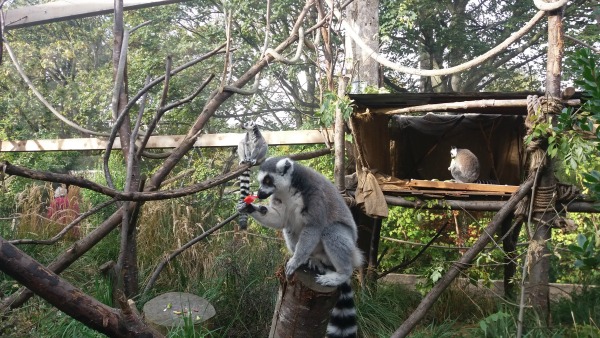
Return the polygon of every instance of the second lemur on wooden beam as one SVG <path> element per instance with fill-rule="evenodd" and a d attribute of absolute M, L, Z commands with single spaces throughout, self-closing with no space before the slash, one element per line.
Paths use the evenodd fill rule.
<path fill-rule="evenodd" d="M 240 164 L 249 164 L 254 165 L 262 163 L 266 157 L 268 149 L 268 145 L 255 122 L 251 121 L 246 124 L 242 124 L 242 128 L 246 130 L 245 136 L 240 142 L 237 149 Z M 251 172 L 249 168 L 242 173 L 239 177 L 240 187 L 240 202 L 244 202 L 247 196 L 250 195 L 250 176 Z M 238 223 L 241 230 L 245 230 L 247 227 L 248 215 L 240 210 L 240 213 Z"/>

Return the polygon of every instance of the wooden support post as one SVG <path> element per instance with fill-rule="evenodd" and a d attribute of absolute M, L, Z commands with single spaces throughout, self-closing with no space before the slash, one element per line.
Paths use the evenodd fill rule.
<path fill-rule="evenodd" d="M 551 253 L 548 248 L 548 244 L 551 240 L 551 222 L 556 215 L 553 211 L 553 206 L 549 205 L 546 212 L 534 212 L 533 217 L 537 222 L 531 241 L 534 248 L 529 250 L 535 253 L 531 255 L 530 275 L 528 293 L 532 305 L 538 313 L 539 317 L 545 319 L 546 325 L 550 323 L 549 277 Z M 548 13 L 548 51 L 546 77 L 546 95 L 550 98 L 561 99 L 561 77 L 563 49 L 563 8 Z M 546 188 L 555 186 L 554 166 L 551 158 L 547 157 L 547 165 L 542 169 L 537 187 Z"/>
<path fill-rule="evenodd" d="M 316 274 L 310 270 L 300 267 L 288 282 L 282 268 L 277 273 L 281 283 L 278 300 L 274 312 L 269 338 L 283 338 L 324 337 L 325 335 L 331 311 L 338 299 L 338 292 L 336 287 L 329 287 L 318 284 L 315 280 Z"/>

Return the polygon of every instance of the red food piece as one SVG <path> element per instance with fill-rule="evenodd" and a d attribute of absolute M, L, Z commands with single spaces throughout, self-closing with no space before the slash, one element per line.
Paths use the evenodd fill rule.
<path fill-rule="evenodd" d="M 250 204 L 254 202 L 257 198 L 257 196 L 253 195 L 249 195 L 245 197 L 243 201 L 247 204 Z"/>

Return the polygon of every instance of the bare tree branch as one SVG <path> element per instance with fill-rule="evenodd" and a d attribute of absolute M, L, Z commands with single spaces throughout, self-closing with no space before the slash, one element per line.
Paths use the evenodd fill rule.
<path fill-rule="evenodd" d="M 589 49 L 598 54 L 600 54 L 600 49 L 596 48 L 593 46 L 583 41 L 571 36 L 567 35 L 564 36 L 564 37 L 572 41 Z"/>
<path fill-rule="evenodd" d="M 200 191 L 205 190 L 235 178 L 245 170 L 251 166 L 246 164 L 241 165 L 236 170 L 184 188 L 164 191 L 123 192 L 101 185 L 89 180 L 79 177 L 72 176 L 67 174 L 52 173 L 34 170 L 14 165 L 7 162 L 0 162 L 0 166 L 6 174 L 44 181 L 68 184 L 77 186 L 101 193 L 114 198 L 119 201 L 143 201 L 160 200 L 181 197 L 196 193 Z"/>
<path fill-rule="evenodd" d="M 57 308 L 92 329 L 112 337 L 164 337 L 159 333 L 146 325 L 130 308 L 119 310 L 110 307 L 89 296 L 65 280 L 49 269 L 41 265 L 31 257 L 24 253 L 1 237 L 0 238 L 0 270 L 4 272 L 29 289 L 35 292 Z"/>

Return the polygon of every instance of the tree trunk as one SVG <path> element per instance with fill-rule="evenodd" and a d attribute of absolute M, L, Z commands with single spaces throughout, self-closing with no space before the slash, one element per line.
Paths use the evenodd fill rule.
<path fill-rule="evenodd" d="M 347 7 L 347 20 L 349 24 L 358 34 L 367 45 L 374 51 L 379 52 L 379 17 L 378 13 L 379 7 L 379 0 L 355 0 Z M 347 54 L 346 67 L 352 76 L 351 83 L 351 93 L 364 93 L 366 86 L 371 86 L 376 88 L 380 87 L 379 78 L 379 63 L 372 59 L 366 51 L 362 51 L 349 37 L 346 37 L 346 52 Z"/>
<path fill-rule="evenodd" d="M 279 294 L 273 317 L 269 338 L 287 338 L 324 337 L 325 335 L 331 311 L 338 299 L 338 292 L 336 287 L 329 287 L 318 284 L 315 280 L 316 275 L 314 272 L 300 268 L 295 273 L 290 281 L 286 280 L 284 270 L 280 269 L 277 274 L 281 283 Z"/>
<path fill-rule="evenodd" d="M 131 298 L 138 294 L 139 287 L 138 282 L 136 228 L 128 212 L 126 212 L 123 217 L 121 232 L 121 242 L 118 262 L 115 267 L 118 278 L 117 286 L 121 287 L 127 298 Z M 126 180 L 128 181 L 127 187 L 138 187 L 140 175 L 140 169 L 136 156 L 132 156 L 132 152 L 130 148 L 131 130 L 130 119 L 126 117 L 119 128 L 119 136 L 122 147 L 122 152 L 128 168 Z M 118 70 L 121 53 L 127 50 L 127 46 L 123 46 L 124 41 L 123 0 L 115 0 L 114 21 L 113 66 L 115 82 L 118 78 Z M 125 59 L 122 81 L 118 95 L 117 108 L 117 112 L 121 112 L 126 107 L 128 100 L 127 63 Z M 113 298 L 116 298 L 116 294 L 113 294 Z M 122 114 L 129 114 L 127 111 Z"/>
<path fill-rule="evenodd" d="M 162 337 L 162 335 L 146 325 L 137 315 L 136 311 L 122 300 L 123 310 L 114 309 L 87 295 L 45 267 L 41 265 L 7 241 L 0 237 L 0 269 L 7 274 L 43 298 L 63 312 L 93 329 L 112 337 Z"/>
<path fill-rule="evenodd" d="M 345 66 L 351 77 L 351 93 L 364 93 L 367 87 L 381 88 L 380 77 L 380 64 L 372 59 L 368 52 L 362 50 L 350 37 L 346 36 L 345 44 L 346 48 L 346 62 Z M 379 0 L 356 0 L 349 5 L 346 10 L 346 15 L 348 23 L 358 34 L 363 41 L 375 52 L 379 52 Z M 354 217 L 359 229 L 359 248 L 369 255 L 366 275 L 362 270 L 363 276 L 372 276 L 366 280 L 376 282 L 377 259 L 381 220 L 375 220 L 365 215 L 359 208 L 355 208 Z M 359 159 L 356 170 L 361 170 L 368 163 L 362 163 Z"/>

